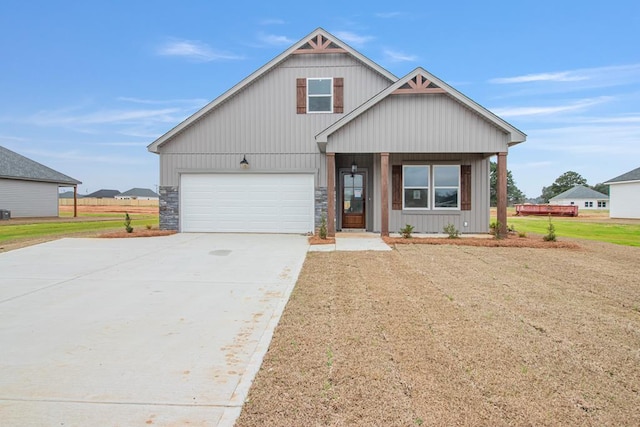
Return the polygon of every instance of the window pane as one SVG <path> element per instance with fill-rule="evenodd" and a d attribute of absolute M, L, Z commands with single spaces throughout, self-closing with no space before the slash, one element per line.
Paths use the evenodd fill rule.
<path fill-rule="evenodd" d="M 327 97 L 321 96 L 323 97 L 309 97 L 309 111 L 316 112 L 332 112 L 331 97 Z"/>
<path fill-rule="evenodd" d="M 458 166 L 434 166 L 434 186 L 451 186 L 455 187 L 459 186 L 459 178 L 460 174 Z"/>
<path fill-rule="evenodd" d="M 429 187 L 429 170 L 428 166 L 404 166 L 404 187 Z"/>
<path fill-rule="evenodd" d="M 404 189 L 404 208 L 428 208 L 428 189 Z"/>
<path fill-rule="evenodd" d="M 458 208 L 458 189 L 435 189 L 435 208 Z"/>
<path fill-rule="evenodd" d="M 331 93 L 332 79 L 309 79 L 308 82 L 308 93 L 311 95 L 330 95 Z"/>

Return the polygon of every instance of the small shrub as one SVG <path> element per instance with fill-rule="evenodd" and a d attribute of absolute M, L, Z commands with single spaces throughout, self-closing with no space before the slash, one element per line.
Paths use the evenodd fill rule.
<path fill-rule="evenodd" d="M 400 231 L 402 238 L 412 238 L 412 233 L 415 227 L 409 224 L 406 224 L 405 227 L 401 228 Z"/>
<path fill-rule="evenodd" d="M 501 239 L 503 236 L 502 237 L 500 233 L 501 223 L 497 220 L 490 223 L 490 234 L 495 235 L 493 236 L 497 239 Z"/>
<path fill-rule="evenodd" d="M 518 232 L 518 236 L 521 238 L 525 238 L 527 237 L 527 233 L 525 232 Z"/>
<path fill-rule="evenodd" d="M 152 225 L 151 224 L 147 224 L 146 227 L 147 230 L 151 230 L 152 229 Z"/>
<path fill-rule="evenodd" d="M 449 223 L 449 224 L 444 227 L 444 232 L 448 234 L 448 238 L 451 239 L 459 238 L 460 234 L 459 230 L 455 228 L 455 226 L 454 225 Z"/>
<path fill-rule="evenodd" d="M 321 219 L 321 224 L 319 230 L 319 235 L 321 239 L 325 240 L 327 237 L 327 228 L 326 215 L 324 214 L 322 214 Z"/>
<path fill-rule="evenodd" d="M 131 224 L 131 219 L 128 213 L 125 213 L 125 221 L 124 223 L 126 232 L 128 233 L 132 233 L 134 229 L 133 228 L 130 224 Z"/>
<path fill-rule="evenodd" d="M 549 224 L 547 228 L 547 233 L 543 238 L 544 241 L 551 241 L 555 242 L 557 239 L 555 232 L 555 227 L 552 223 L 551 219 L 551 215 L 549 215 Z"/>

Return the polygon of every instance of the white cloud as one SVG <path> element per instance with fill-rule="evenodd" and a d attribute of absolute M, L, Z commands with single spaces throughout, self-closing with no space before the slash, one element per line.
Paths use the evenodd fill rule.
<path fill-rule="evenodd" d="M 105 110 L 84 114 L 72 114 L 67 110 L 40 112 L 24 120 L 25 122 L 41 126 L 89 125 L 127 123 L 143 121 L 150 121 L 168 123 L 175 123 L 176 119 L 176 113 L 180 113 L 181 109 L 175 108 L 165 108 L 163 109 L 118 110 Z"/>
<path fill-rule="evenodd" d="M 352 32 L 346 31 L 337 31 L 332 33 L 338 38 L 351 45 L 358 47 L 362 47 L 368 42 L 375 38 L 371 36 L 360 35 Z"/>
<path fill-rule="evenodd" d="M 497 108 L 491 108 L 490 110 L 497 115 L 501 117 L 512 117 L 535 116 L 555 114 L 583 110 L 589 107 L 609 101 L 612 97 L 599 97 L 595 98 L 585 99 L 562 105 L 550 106 L 511 107 Z"/>
<path fill-rule="evenodd" d="M 120 101 L 133 103 L 140 104 L 155 105 L 174 104 L 185 104 L 198 106 L 202 106 L 206 104 L 209 100 L 196 98 L 192 99 L 183 99 L 161 100 L 150 100 L 132 97 L 118 97 L 117 100 Z"/>
<path fill-rule="evenodd" d="M 386 12 L 376 13 L 375 15 L 376 17 L 385 19 L 394 18 L 403 15 L 403 13 L 401 12 L 396 12 L 398 11 L 394 12 Z"/>
<path fill-rule="evenodd" d="M 21 137 L 17 137 L 4 135 L 0 135 L 0 140 L 5 141 L 20 142 L 24 142 L 28 140 L 28 139 Z"/>
<path fill-rule="evenodd" d="M 529 74 L 515 77 L 497 78 L 489 80 L 490 83 L 503 84 L 532 82 L 543 81 L 550 81 L 563 82 L 584 80 L 589 79 L 585 76 L 579 76 L 567 71 L 567 72 L 546 73 L 534 74 Z"/>
<path fill-rule="evenodd" d="M 415 55 L 405 54 L 405 53 L 388 49 L 385 49 L 383 52 L 387 60 L 393 62 L 414 62 L 419 58 Z"/>
<path fill-rule="evenodd" d="M 563 71 L 521 75 L 522 76 L 493 78 L 489 80 L 490 83 L 499 84 L 510 84 L 525 83 L 548 82 L 568 83 L 575 82 L 592 82 L 600 86 L 606 86 L 617 85 L 640 81 L 640 64 L 631 64 L 627 65 L 598 67 Z"/>
<path fill-rule="evenodd" d="M 185 58 L 195 62 L 207 62 L 219 60 L 234 60 L 243 59 L 241 56 L 226 52 L 215 51 L 205 43 L 198 41 L 173 39 L 166 42 L 157 49 L 157 53 L 162 56 L 173 56 Z"/>
<path fill-rule="evenodd" d="M 269 34 L 259 33 L 258 38 L 261 43 L 272 46 L 280 46 L 293 44 L 295 41 L 285 36 Z"/>

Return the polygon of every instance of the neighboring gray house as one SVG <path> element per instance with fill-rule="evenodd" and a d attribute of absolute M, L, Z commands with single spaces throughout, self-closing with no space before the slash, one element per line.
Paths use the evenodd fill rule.
<path fill-rule="evenodd" d="M 483 233 L 489 230 L 489 158 L 498 155 L 498 220 L 506 227 L 506 159 L 509 148 L 526 140 L 526 135 L 422 68 L 417 68 L 400 79 L 321 28 L 317 29 L 148 146 L 148 150 L 160 156 L 160 228 L 189 232 L 273 232 L 306 233 L 319 229 L 322 216 L 326 216 L 329 236 L 341 229 L 362 229 L 386 235 L 410 224 L 415 226 L 415 232 L 442 233 L 445 225 L 452 224 L 463 233 Z"/>
<path fill-rule="evenodd" d="M 85 198 L 115 198 L 115 196 L 119 195 L 121 191 L 117 190 L 106 189 L 102 189 L 83 196 Z"/>
<path fill-rule="evenodd" d="M 159 195 L 151 190 L 143 188 L 133 188 L 129 190 L 114 196 L 116 199 L 149 200 L 159 200 Z"/>
<path fill-rule="evenodd" d="M 75 197 L 80 198 L 83 196 L 79 194 L 76 195 L 74 191 L 64 191 L 66 192 L 59 193 L 58 197 L 60 198 L 58 199 L 72 199 Z"/>
<path fill-rule="evenodd" d="M 640 167 L 612 179 L 604 183 L 610 186 L 610 218 L 625 218 L 636 219 L 640 218 Z"/>
<path fill-rule="evenodd" d="M 0 209 L 10 211 L 11 217 L 54 217 L 59 216 L 58 199 L 59 187 L 73 187 L 77 193 L 77 186 L 81 182 L 12 151 L 0 146 Z"/>
<path fill-rule="evenodd" d="M 583 185 L 575 185 L 574 187 L 554 197 L 549 200 L 550 204 L 559 205 L 574 205 L 579 207 L 579 209 L 607 209 L 609 206 L 609 197 L 605 194 L 601 193 Z"/>

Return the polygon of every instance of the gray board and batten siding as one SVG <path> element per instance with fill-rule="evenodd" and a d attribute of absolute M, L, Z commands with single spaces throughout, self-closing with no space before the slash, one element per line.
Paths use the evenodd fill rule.
<path fill-rule="evenodd" d="M 487 153 L 491 155 L 501 151 L 506 151 L 510 135 L 446 94 L 432 94 L 428 96 L 420 95 L 391 95 L 369 109 L 357 118 L 330 135 L 326 151 L 335 152 L 355 152 L 456 153 Z"/>
<path fill-rule="evenodd" d="M 22 217 L 55 217 L 59 215 L 58 198 L 58 183 L 53 183 L 23 180 L 7 179 L 0 178 L 0 209 L 6 209 L 11 211 L 11 217 L 15 218 Z"/>
<path fill-rule="evenodd" d="M 318 113 L 296 114 L 296 79 L 308 77 L 344 77 L 344 110 L 346 114 L 391 84 L 386 78 L 351 56 L 343 54 L 325 54 L 320 57 L 313 55 L 292 55 L 278 66 L 260 77 L 173 137 L 171 143 L 159 147 L 161 166 L 161 186 L 178 186 L 180 171 L 199 172 L 214 172 L 237 171 L 240 160 L 244 154 L 251 165 L 250 171 L 276 171 L 301 172 L 316 171 L 316 187 L 326 187 L 326 157 L 320 153 L 313 137 L 345 114 Z"/>

